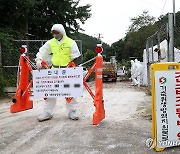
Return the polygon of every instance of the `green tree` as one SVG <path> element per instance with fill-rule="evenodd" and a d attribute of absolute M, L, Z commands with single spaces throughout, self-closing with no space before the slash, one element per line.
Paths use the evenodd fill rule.
<path fill-rule="evenodd" d="M 71 38 L 73 38 L 75 40 L 82 40 L 82 48 L 83 54 L 85 54 L 87 50 L 91 50 L 94 51 L 96 47 L 96 45 L 98 42 L 97 38 L 90 36 L 87 35 L 82 33 L 72 33 L 70 34 Z"/>
<path fill-rule="evenodd" d="M 106 47 L 103 52 L 104 60 L 105 61 L 109 61 L 111 56 L 115 56 L 116 54 L 116 50 L 115 52 L 114 48 L 110 47 Z"/>
<path fill-rule="evenodd" d="M 120 39 L 120 40 L 112 44 L 111 49 L 112 47 L 112 53 L 116 53 L 116 58 L 119 62 L 121 59 L 127 59 L 126 52 L 124 52 L 124 48 L 125 42 L 123 39 Z"/>
<path fill-rule="evenodd" d="M 142 53 L 146 43 L 146 39 L 154 33 L 157 29 L 157 24 L 153 23 L 155 22 L 155 18 L 154 17 L 149 15 L 147 11 L 143 11 L 143 13 L 137 17 L 131 18 L 131 24 L 128 29 L 127 33 L 124 39 L 122 39 L 112 44 L 111 49 L 112 47 L 111 52 L 116 52 L 117 60 L 120 61 L 123 59 L 129 60 L 131 56 L 132 57 L 142 57 Z"/>
<path fill-rule="evenodd" d="M 141 28 L 145 26 L 152 25 L 155 23 L 155 17 L 149 15 L 148 12 L 149 11 L 142 11 L 144 12 L 140 15 L 136 17 L 131 18 L 131 25 L 130 25 L 128 30 L 129 32 L 133 32 L 137 31 Z"/>
<path fill-rule="evenodd" d="M 84 55 L 84 62 L 85 62 L 95 57 L 96 55 L 97 54 L 93 51 L 88 49 Z"/>
<path fill-rule="evenodd" d="M 0 15 L 1 13 L 0 20 L 0 28 L 4 28 L 8 30 L 11 30 L 18 31 L 26 38 L 28 38 L 24 36 L 33 36 L 33 38 L 38 39 L 44 39 L 49 38 L 50 34 L 50 30 L 53 24 L 58 23 L 62 23 L 65 27 L 68 33 L 69 32 L 76 31 L 80 29 L 80 23 L 84 23 L 91 16 L 90 11 L 90 5 L 80 6 L 79 5 L 80 0 L 48 0 L 50 1 L 44 0 L 9 0 L 8 2 L 4 0 L 0 0 Z"/>
<path fill-rule="evenodd" d="M 157 31 L 156 25 L 151 25 L 151 24 L 147 26 L 145 26 L 141 28 L 137 31 L 128 33 L 126 37 L 126 45 L 125 43 L 126 52 L 127 52 L 129 56 L 136 57 L 142 57 L 142 52 L 143 50 L 146 46 L 146 39 L 150 36 L 156 32 L 156 29 Z"/>
<path fill-rule="evenodd" d="M 96 54 L 93 50 L 89 50 L 89 48 L 85 53 L 83 57 L 83 62 L 85 62 L 95 57 L 96 55 Z M 93 61 L 89 62 L 91 63 L 86 64 L 87 69 L 88 68 L 95 62 Z"/>
<path fill-rule="evenodd" d="M 80 6 L 79 4 L 80 0 L 21 0 L 10 0 L 8 1 L 4 0 L 0 0 L 0 41 L 3 51 L 2 53 L 3 65 L 18 65 L 18 60 L 19 54 L 18 50 L 19 46 L 18 47 L 14 45 L 12 39 L 48 39 L 52 37 L 50 33 L 51 28 L 53 24 L 58 23 L 63 24 L 67 32 L 68 33 L 72 33 L 77 31 L 81 29 L 80 23 L 84 23 L 87 19 L 91 17 L 91 6 L 89 5 Z M 3 69 L 3 75 L 7 74 L 11 80 L 7 81 L 10 83 L 15 79 L 16 70 L 9 72 L 13 75 L 9 75 L 8 72 Z"/>
<path fill-rule="evenodd" d="M 0 20 L 0 28 L 2 28 L 6 29 L 7 33 L 13 34 L 13 31 L 17 31 L 25 35 L 28 31 L 29 27 L 28 26 L 30 15 L 30 10 L 31 12 L 34 8 L 36 0 L 9 0 L 8 2 L 4 0 L 0 0 L 0 15 L 1 13 Z"/>
<path fill-rule="evenodd" d="M 155 18 L 155 17 L 149 15 L 148 12 L 149 11 L 143 11 L 143 13 L 137 17 L 131 18 L 131 22 L 132 22 L 130 26 L 127 34 L 125 38 L 125 40 L 128 42 L 125 44 L 126 52 L 130 55 L 128 56 L 133 56 L 137 57 L 142 56 L 142 52 L 145 47 L 146 39 L 156 31 Z"/>

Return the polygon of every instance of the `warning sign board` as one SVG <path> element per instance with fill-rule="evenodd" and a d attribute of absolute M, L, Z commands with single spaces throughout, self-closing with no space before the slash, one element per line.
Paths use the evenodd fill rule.
<path fill-rule="evenodd" d="M 151 71 L 152 103 L 152 140 L 147 140 L 147 145 L 153 148 L 157 151 L 163 151 L 166 147 L 179 146 L 180 144 L 180 64 L 176 62 L 168 62 L 164 63 L 156 63 L 151 65 Z"/>
<path fill-rule="evenodd" d="M 180 145 L 180 71 L 176 70 L 168 71 L 170 70 L 166 71 L 155 71 L 155 93 L 156 99 L 155 97 L 156 103 L 156 111 L 157 131 L 157 147 L 159 148 L 163 148 Z"/>
<path fill-rule="evenodd" d="M 38 98 L 49 97 L 53 98 L 60 97 L 79 97 L 83 95 L 83 68 L 81 67 L 75 67 L 73 68 L 67 68 L 51 69 L 37 70 L 33 70 L 33 87 L 34 97 Z"/>

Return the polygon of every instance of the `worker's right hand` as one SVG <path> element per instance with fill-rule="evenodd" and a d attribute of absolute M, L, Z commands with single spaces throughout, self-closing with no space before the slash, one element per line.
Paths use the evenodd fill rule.
<path fill-rule="evenodd" d="M 42 60 L 40 59 L 39 58 L 36 62 L 37 69 L 41 69 L 42 67 Z"/>

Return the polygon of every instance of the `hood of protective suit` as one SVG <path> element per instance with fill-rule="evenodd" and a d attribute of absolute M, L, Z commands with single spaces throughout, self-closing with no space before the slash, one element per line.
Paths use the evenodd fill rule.
<path fill-rule="evenodd" d="M 61 24 L 54 24 L 51 29 L 52 32 L 54 30 L 60 32 L 64 37 L 66 34 L 66 32 L 63 25 Z"/>
<path fill-rule="evenodd" d="M 135 63 L 139 62 L 137 61 L 139 60 L 135 59 Z"/>
<path fill-rule="evenodd" d="M 134 63 L 134 61 L 133 60 L 130 61 L 131 63 L 132 66 Z"/>

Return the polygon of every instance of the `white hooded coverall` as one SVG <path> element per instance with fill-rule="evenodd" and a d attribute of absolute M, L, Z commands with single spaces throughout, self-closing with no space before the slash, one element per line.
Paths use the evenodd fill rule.
<path fill-rule="evenodd" d="M 136 70 L 135 63 L 132 59 L 131 62 L 131 73 L 132 85 L 137 85 L 138 84 L 136 78 L 136 72 L 135 74 Z"/>
<path fill-rule="evenodd" d="M 44 60 L 49 57 L 51 53 L 51 49 L 49 43 L 50 40 L 48 41 L 40 48 L 38 53 L 36 55 L 36 61 L 40 59 L 40 60 Z M 45 101 L 44 108 L 44 112 L 46 112 L 52 115 L 56 104 L 57 99 L 55 98 L 47 98 Z M 61 44 L 63 40 L 63 39 L 66 35 L 65 29 L 64 29 L 63 25 L 59 24 L 54 24 L 51 30 L 52 31 L 54 30 L 60 32 L 63 36 L 63 38 L 61 40 L 57 41 L 60 46 Z M 71 48 L 71 52 L 70 55 L 72 60 L 74 60 L 74 59 L 79 57 L 81 55 L 79 51 L 78 47 L 75 41 L 74 42 Z M 75 111 L 76 113 L 77 108 L 76 110 L 76 105 L 77 103 L 75 99 L 73 98 L 71 102 L 71 103 L 66 102 L 66 106 L 68 110 L 69 114 L 71 111 Z"/>

